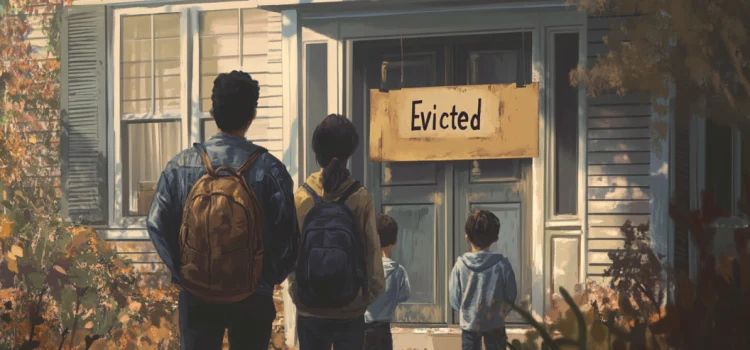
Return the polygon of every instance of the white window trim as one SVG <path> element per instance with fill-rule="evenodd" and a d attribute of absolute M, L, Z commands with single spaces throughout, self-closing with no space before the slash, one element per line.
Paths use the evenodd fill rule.
<path fill-rule="evenodd" d="M 587 54 L 586 31 L 583 25 L 574 25 L 572 26 L 546 27 L 547 70 L 546 75 L 548 89 L 546 95 L 546 112 L 547 118 L 545 122 L 548 126 L 545 131 L 547 157 L 545 167 L 545 207 L 544 212 L 546 228 L 555 229 L 583 229 L 586 210 L 586 180 L 587 170 L 586 166 L 587 138 L 587 103 L 585 87 L 582 83 L 578 85 L 578 170 L 577 213 L 573 215 L 554 215 L 556 198 L 555 187 L 555 161 L 556 157 L 555 146 L 556 133 L 555 128 L 555 96 L 554 92 L 555 82 L 555 43 L 554 38 L 556 34 L 571 33 L 579 33 L 579 56 L 578 67 L 586 67 Z"/>
<path fill-rule="evenodd" d="M 124 217 L 122 209 L 123 202 L 121 142 L 121 123 L 123 119 L 121 115 L 121 82 L 120 62 L 121 52 L 121 20 L 123 16 L 144 15 L 154 15 L 170 13 L 181 13 L 181 43 L 180 67 L 181 73 L 181 131 L 182 141 L 180 146 L 184 149 L 201 140 L 201 120 L 205 119 L 196 103 L 200 96 L 199 76 L 195 76 L 199 69 L 199 41 L 198 14 L 204 11 L 254 9 L 256 5 L 247 1 L 233 1 L 235 2 L 171 5 L 149 8 L 140 7 L 115 9 L 108 13 L 112 19 L 109 30 L 107 79 L 108 91 L 108 137 L 107 157 L 108 171 L 109 208 L 109 224 L 104 231 L 107 238 L 143 239 L 148 237 L 146 230 L 146 217 Z M 124 119 L 164 119 L 165 117 L 145 116 L 130 116 Z M 189 91 L 192 83 L 192 92 Z"/>

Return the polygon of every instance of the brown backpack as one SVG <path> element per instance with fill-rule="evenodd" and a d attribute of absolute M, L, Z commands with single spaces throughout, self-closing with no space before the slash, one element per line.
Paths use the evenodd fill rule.
<path fill-rule="evenodd" d="M 190 189 L 184 208 L 180 233 L 180 271 L 181 287 L 198 297 L 210 302 L 221 303 L 231 303 L 240 301 L 253 294 L 260 285 L 263 261 L 262 213 L 257 196 L 242 175 L 267 150 L 260 148 L 253 152 L 245 163 L 236 171 L 227 166 L 221 166 L 214 169 L 203 146 L 197 144 L 207 172 Z M 222 171 L 228 172 L 227 176 L 218 175 Z"/>

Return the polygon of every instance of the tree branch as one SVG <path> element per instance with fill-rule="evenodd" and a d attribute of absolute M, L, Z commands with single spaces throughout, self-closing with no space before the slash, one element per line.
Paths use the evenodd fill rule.
<path fill-rule="evenodd" d="M 739 80 L 741 84 L 744 88 L 746 92 L 747 96 L 750 96 L 750 83 L 744 73 L 733 46 L 730 41 L 727 32 L 724 30 L 720 30 L 720 36 L 729 57 L 729 59 L 733 66 Z"/>

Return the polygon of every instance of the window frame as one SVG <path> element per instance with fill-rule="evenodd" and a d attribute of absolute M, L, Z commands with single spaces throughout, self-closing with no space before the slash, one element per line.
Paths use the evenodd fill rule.
<path fill-rule="evenodd" d="M 243 50 L 245 32 L 243 24 L 243 11 L 257 9 L 257 7 L 252 5 L 248 6 L 245 2 L 233 2 L 214 5 L 191 6 L 190 16 L 191 54 L 191 69 L 190 81 L 193 88 L 191 92 L 190 100 L 196 102 L 192 104 L 193 125 L 192 123 L 190 133 L 195 135 L 195 142 L 200 142 L 205 141 L 203 134 L 204 130 L 203 123 L 213 120 L 209 113 L 203 112 L 200 104 L 201 100 L 201 51 L 200 14 L 204 12 L 234 10 L 237 11 L 238 29 L 238 67 L 247 72 L 249 71 L 245 65 L 245 56 Z M 264 82 L 259 82 L 262 89 L 264 86 Z M 251 73 L 256 81 L 255 73 Z M 207 139 L 212 135 L 207 135 Z"/>
<path fill-rule="evenodd" d="M 546 41 L 546 87 L 546 116 L 546 140 L 545 145 L 547 156 L 545 162 L 545 206 L 544 210 L 545 228 L 554 229 L 567 229 L 584 230 L 583 225 L 585 221 L 587 190 L 587 166 L 586 162 L 587 142 L 587 100 L 584 84 L 578 84 L 578 148 L 577 211 L 575 215 L 555 215 L 556 191 L 555 185 L 556 181 L 555 163 L 556 159 L 555 144 L 556 137 L 555 122 L 555 58 L 555 35 L 578 33 L 578 67 L 586 67 L 587 54 L 586 31 L 585 27 L 581 25 L 570 25 L 568 26 L 560 26 L 546 27 L 545 37 Z"/>
<path fill-rule="evenodd" d="M 123 149 L 122 140 L 124 123 L 132 122 L 181 121 L 181 138 L 180 149 L 188 148 L 192 143 L 202 141 L 202 120 L 209 119 L 203 117 L 199 105 L 193 102 L 199 101 L 200 93 L 200 77 L 193 74 L 200 72 L 200 47 L 199 14 L 205 11 L 258 9 L 257 6 L 246 1 L 233 1 L 231 2 L 157 6 L 151 8 L 141 7 L 118 8 L 107 11 L 109 16 L 107 48 L 108 57 L 107 72 L 108 107 L 107 113 L 108 127 L 107 156 L 108 170 L 108 198 L 111 203 L 108 214 L 109 218 L 105 236 L 110 239 L 120 238 L 133 239 L 147 238 L 146 225 L 146 216 L 126 216 L 124 212 L 124 188 Z M 180 116 L 153 114 L 122 116 L 122 84 L 121 80 L 122 22 L 123 17 L 142 15 L 157 15 L 171 13 L 180 13 Z M 156 94 L 155 88 L 152 90 L 153 99 Z"/>

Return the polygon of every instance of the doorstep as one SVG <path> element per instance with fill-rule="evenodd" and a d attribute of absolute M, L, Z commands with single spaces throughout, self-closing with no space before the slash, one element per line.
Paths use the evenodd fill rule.
<path fill-rule="evenodd" d="M 452 350 L 461 349 L 461 330 L 457 328 L 406 328 L 392 327 L 394 350 Z M 525 334 L 532 327 L 513 327 L 507 329 L 508 336 L 510 341 L 517 339 L 523 342 L 526 340 Z"/>

